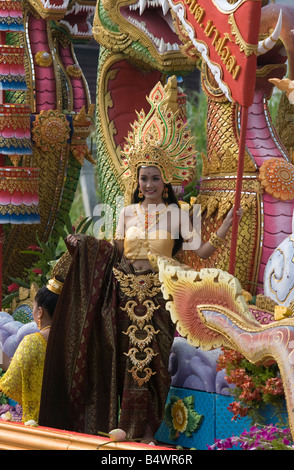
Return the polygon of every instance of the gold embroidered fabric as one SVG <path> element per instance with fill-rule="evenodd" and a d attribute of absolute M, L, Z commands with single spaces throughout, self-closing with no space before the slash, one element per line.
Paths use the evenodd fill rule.
<path fill-rule="evenodd" d="M 161 284 L 158 273 L 138 274 L 126 274 L 122 272 L 114 267 L 113 272 L 115 276 L 118 281 L 123 292 L 129 297 L 137 297 L 140 303 L 147 297 L 152 297 L 161 291 Z"/>
<path fill-rule="evenodd" d="M 113 267 L 113 272 L 119 283 L 121 289 L 129 299 L 121 309 L 127 312 L 127 314 L 132 323 L 123 333 L 129 337 L 131 346 L 128 353 L 124 353 L 130 360 L 133 367 L 129 371 L 132 375 L 133 379 L 140 387 L 149 381 L 152 375 L 156 373 L 148 366 L 157 354 L 151 346 L 154 336 L 158 334 L 160 330 L 155 330 L 151 324 L 148 324 L 151 320 L 155 311 L 161 307 L 155 304 L 151 298 L 156 296 L 161 290 L 161 284 L 159 280 L 158 273 L 138 274 L 126 274 Z M 138 315 L 136 309 L 141 306 L 145 309 L 145 313 Z"/>
<path fill-rule="evenodd" d="M 38 423 L 44 364 L 47 342 L 40 333 L 33 333 L 24 337 L 15 352 L 9 367 L 0 382 L 0 389 L 10 398 L 16 401 L 22 406 L 23 412 L 22 421 L 34 420 Z"/>

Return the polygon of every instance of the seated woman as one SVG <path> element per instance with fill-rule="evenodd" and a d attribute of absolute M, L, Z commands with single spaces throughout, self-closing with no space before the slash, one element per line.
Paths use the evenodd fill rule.
<path fill-rule="evenodd" d="M 62 287 L 63 283 L 55 279 L 50 279 L 46 287 L 42 287 L 37 293 L 34 300 L 33 309 L 33 317 L 40 331 L 36 333 L 29 334 L 24 337 L 18 346 L 12 358 L 8 368 L 0 381 L 0 390 L 10 398 L 18 402 L 22 407 L 22 420 L 24 423 L 30 420 L 34 420 L 38 424 L 41 392 L 43 376 L 43 371 L 47 344 L 53 315 Z"/>

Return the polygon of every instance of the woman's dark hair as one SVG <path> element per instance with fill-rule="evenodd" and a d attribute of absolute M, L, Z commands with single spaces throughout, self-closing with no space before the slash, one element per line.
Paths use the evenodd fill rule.
<path fill-rule="evenodd" d="M 47 311 L 51 318 L 52 318 L 59 298 L 59 295 L 51 291 L 45 286 L 42 286 L 38 291 L 35 297 L 35 300 L 38 306 L 39 307 L 43 307 Z M 62 278 L 58 280 L 62 281 Z"/>
<path fill-rule="evenodd" d="M 165 183 L 166 188 L 167 187 L 168 191 L 167 198 L 164 199 L 164 203 L 165 201 L 168 205 L 172 204 L 176 204 L 179 208 L 180 207 L 178 201 L 171 184 L 169 183 Z M 172 256 L 175 256 L 177 252 L 181 249 L 183 241 L 181 234 L 179 234 L 179 238 L 175 240 L 173 249 L 172 254 Z M 144 195 L 141 199 L 139 196 L 139 183 L 133 194 L 132 200 L 132 204 L 138 203 L 143 201 L 144 199 Z M 138 173 L 138 177 L 139 175 L 140 167 L 139 166 Z"/>

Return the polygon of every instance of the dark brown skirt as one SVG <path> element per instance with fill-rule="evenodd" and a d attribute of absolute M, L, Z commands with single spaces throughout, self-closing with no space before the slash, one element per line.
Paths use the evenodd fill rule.
<path fill-rule="evenodd" d="M 174 336 L 175 328 L 165 307 L 165 302 L 159 289 L 151 290 L 143 300 L 129 290 L 118 280 L 113 271 L 114 266 L 124 276 L 148 276 L 152 272 L 136 273 L 131 264 L 124 258 L 120 260 L 116 248 L 106 241 L 99 241 L 93 237 L 82 237 L 78 248 L 75 252 L 54 316 L 48 343 L 45 364 L 39 421 L 40 425 L 97 435 L 98 431 L 107 432 L 117 427 L 124 429 L 130 439 L 141 438 L 147 422 L 155 433 L 163 418 L 164 408 L 170 385 L 168 370 L 169 355 Z M 139 325 L 131 311 L 140 317 L 147 315 L 149 321 L 141 321 L 135 335 L 133 327 Z"/>

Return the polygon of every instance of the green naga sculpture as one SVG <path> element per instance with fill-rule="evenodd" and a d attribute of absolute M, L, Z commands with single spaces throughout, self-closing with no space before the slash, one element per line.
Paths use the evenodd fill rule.
<path fill-rule="evenodd" d="M 181 42 L 171 28 L 172 21 L 167 0 L 149 2 L 147 8 L 147 1 L 134 2 L 126 1 L 105 1 L 98 0 L 96 8 L 93 26 L 93 34 L 100 47 L 97 84 L 96 135 L 98 151 L 98 170 L 102 199 L 106 203 L 114 207 L 117 196 L 125 196 L 126 187 L 122 177 L 123 169 L 120 153 L 131 124 L 136 119 L 136 110 L 146 109 L 147 104 L 146 97 L 155 84 L 161 79 L 164 84 L 167 76 L 171 74 L 181 75 L 194 70 L 194 63 L 180 52 Z"/>

